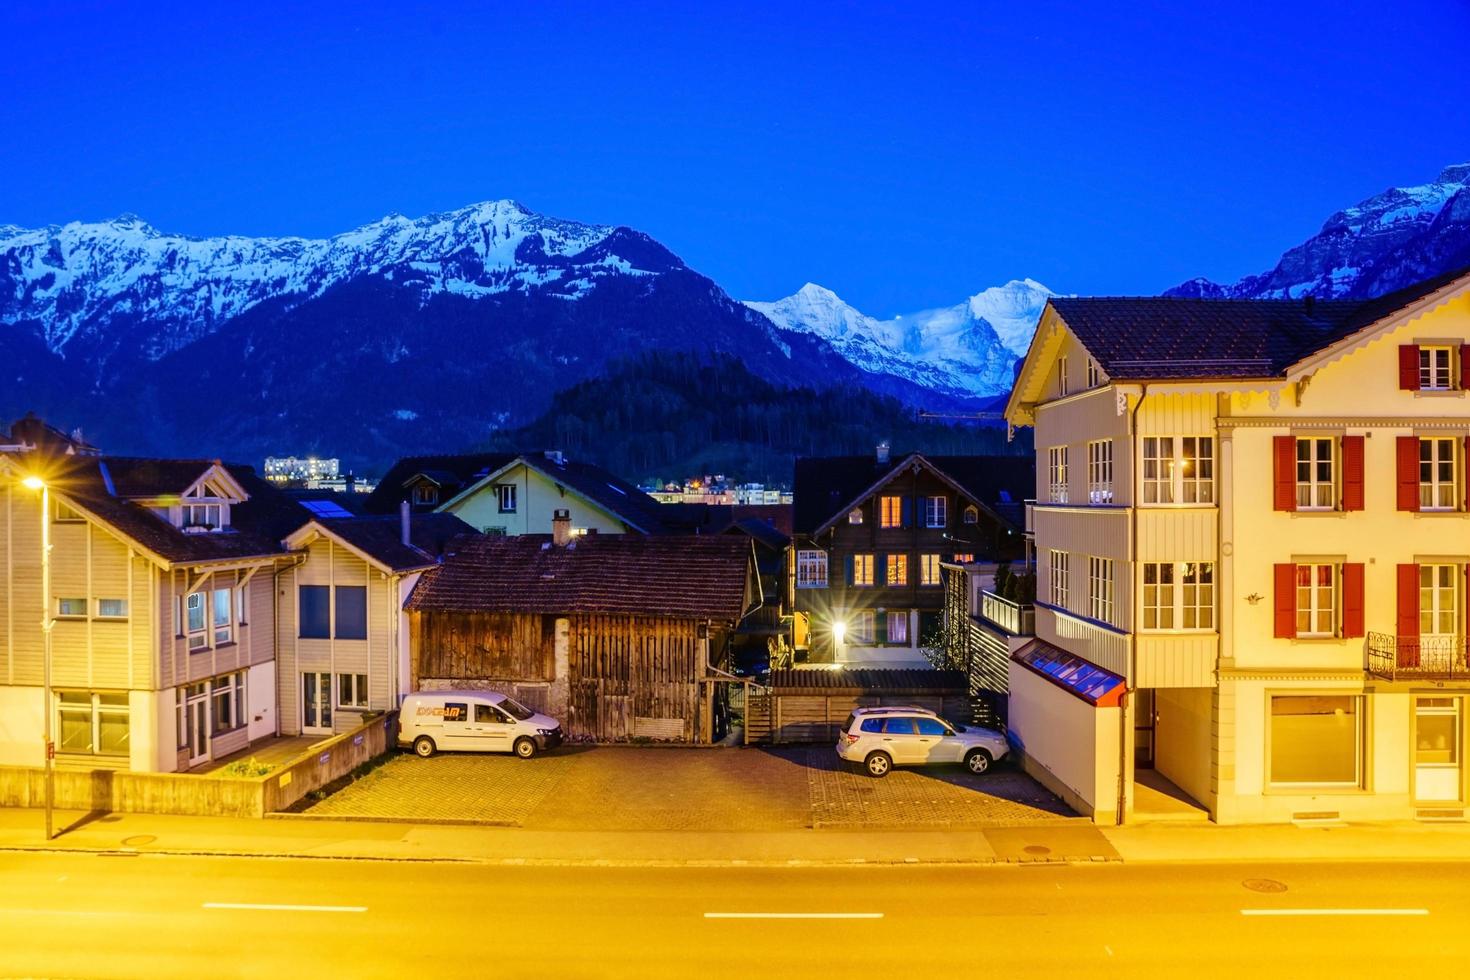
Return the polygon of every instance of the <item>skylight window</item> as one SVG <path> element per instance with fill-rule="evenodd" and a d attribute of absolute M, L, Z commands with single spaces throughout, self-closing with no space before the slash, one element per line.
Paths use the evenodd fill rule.
<path fill-rule="evenodd" d="M 301 502 L 314 516 L 327 519 L 342 518 L 348 518 L 353 515 L 334 501 L 328 500 L 306 500 Z"/>

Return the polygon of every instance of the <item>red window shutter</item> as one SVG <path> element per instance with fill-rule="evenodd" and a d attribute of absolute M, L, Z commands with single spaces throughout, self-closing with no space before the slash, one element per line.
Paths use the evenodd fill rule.
<path fill-rule="evenodd" d="M 1291 436 L 1277 436 L 1273 438 L 1274 476 L 1273 509 L 1277 511 L 1294 511 L 1296 507 L 1296 439 Z"/>
<path fill-rule="evenodd" d="M 1292 563 L 1274 565 L 1274 636 L 1278 638 L 1290 638 L 1296 636 L 1296 610 L 1295 606 L 1296 572 L 1297 566 Z"/>
<path fill-rule="evenodd" d="M 1364 509 L 1364 456 L 1365 440 L 1363 436 L 1344 436 L 1341 441 L 1341 449 L 1343 464 L 1343 487 L 1342 506 L 1344 511 L 1360 511 Z"/>
<path fill-rule="evenodd" d="M 1470 389 L 1470 344 L 1464 344 L 1459 347 L 1461 365 L 1460 376 L 1460 388 L 1465 389 Z"/>
<path fill-rule="evenodd" d="M 1397 664 L 1401 667 L 1414 667 L 1419 665 L 1419 570 L 1417 564 L 1399 564 L 1397 568 L 1397 618 L 1396 622 L 1397 646 Z"/>
<path fill-rule="evenodd" d="M 1420 389 L 1420 360 L 1419 347 L 1415 345 L 1401 345 L 1399 349 L 1399 386 L 1401 390 L 1415 391 Z"/>
<path fill-rule="evenodd" d="M 1463 463 L 1462 470 L 1463 489 L 1465 496 L 1465 510 L 1470 513 L 1470 437 L 1466 437 L 1464 444 Z M 1470 611 L 1470 601 L 1466 601 L 1467 611 Z M 1470 567 L 1467 567 L 1467 572 L 1470 572 Z M 1466 592 L 1467 596 L 1470 596 L 1470 592 Z"/>
<path fill-rule="evenodd" d="M 1349 638 L 1362 638 L 1365 634 L 1365 617 L 1364 613 L 1365 593 L 1365 566 L 1361 563 L 1347 563 L 1342 566 L 1343 620 L 1343 636 Z"/>
<path fill-rule="evenodd" d="M 1397 467 L 1397 511 L 1419 511 L 1419 438 L 1411 436 L 1399 436 L 1396 445 Z"/>

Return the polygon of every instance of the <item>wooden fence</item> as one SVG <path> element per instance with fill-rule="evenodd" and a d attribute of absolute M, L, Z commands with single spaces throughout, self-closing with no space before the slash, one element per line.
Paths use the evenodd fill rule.
<path fill-rule="evenodd" d="M 342 776 L 387 750 L 392 716 L 380 716 L 315 746 L 313 750 L 277 767 L 265 776 L 247 777 L 226 776 L 216 772 L 203 774 L 134 772 L 122 770 L 57 770 L 54 774 L 54 804 L 57 808 L 95 812 L 116 812 L 214 816 L 261 817 L 266 813 L 285 809 L 310 792 Z M 41 807 L 44 802 L 44 770 L 39 767 L 0 767 L 0 807 Z"/>

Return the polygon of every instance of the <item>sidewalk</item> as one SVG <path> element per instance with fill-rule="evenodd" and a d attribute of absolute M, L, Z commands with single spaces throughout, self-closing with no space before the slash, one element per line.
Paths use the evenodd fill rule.
<path fill-rule="evenodd" d="M 1079 822 L 964 831 L 930 830 L 616 831 L 577 831 L 305 819 L 253 819 L 123 814 L 95 815 L 58 811 L 55 825 L 65 831 L 48 846 L 42 839 L 42 811 L 0 808 L 0 850 L 54 850 L 110 854 L 179 854 L 602 867 L 755 867 L 1092 862 L 1163 863 L 1207 862 L 1230 863 L 1314 861 L 1470 861 L 1470 825 L 1385 824 L 1296 827 L 1151 826 L 1101 829 Z"/>

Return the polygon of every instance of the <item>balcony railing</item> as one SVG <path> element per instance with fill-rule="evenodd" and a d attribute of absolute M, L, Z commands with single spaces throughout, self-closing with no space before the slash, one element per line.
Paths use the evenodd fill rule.
<path fill-rule="evenodd" d="M 980 613 L 981 617 L 1013 635 L 1029 636 L 1034 634 L 1035 611 L 1032 605 L 1021 605 L 1016 603 L 990 591 L 982 590 L 980 594 Z"/>
<path fill-rule="evenodd" d="M 1389 680 L 1470 680 L 1470 664 L 1467 660 L 1467 642 L 1464 636 L 1401 637 L 1390 634 L 1370 632 L 1367 636 L 1367 673 Z"/>
<path fill-rule="evenodd" d="M 1036 501 L 1033 499 L 1028 499 L 1024 501 L 1024 526 L 1023 533 L 1027 535 L 1034 535 L 1035 530 L 1034 519 L 1034 509 Z"/>

